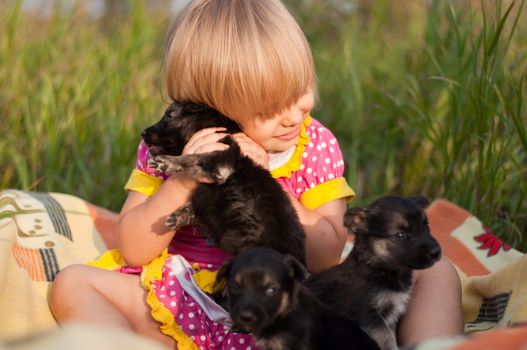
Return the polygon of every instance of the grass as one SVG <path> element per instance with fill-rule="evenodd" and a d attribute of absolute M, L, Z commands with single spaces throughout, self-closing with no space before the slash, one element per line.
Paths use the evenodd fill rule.
<path fill-rule="evenodd" d="M 346 1 L 290 0 L 286 3 L 296 15 L 311 43 L 318 69 L 320 99 L 314 115 L 328 125 L 339 138 L 347 162 L 349 182 L 358 194 L 355 204 L 361 205 L 382 194 L 426 195 L 431 198 L 444 197 L 470 210 L 510 244 L 524 250 L 527 246 L 527 88 L 527 11 L 523 1 L 397 1 Z M 122 188 L 133 166 L 140 130 L 158 119 L 166 106 L 163 91 L 162 60 L 169 13 L 146 7 L 144 1 L 131 1 L 127 12 L 95 20 L 90 19 L 79 6 L 66 10 L 57 2 L 51 19 L 40 18 L 22 11 L 20 2 L 8 1 L 0 4 L 0 112 L 3 122 L 0 126 L 0 187 L 71 193 L 113 210 L 119 210 L 125 196 Z"/>

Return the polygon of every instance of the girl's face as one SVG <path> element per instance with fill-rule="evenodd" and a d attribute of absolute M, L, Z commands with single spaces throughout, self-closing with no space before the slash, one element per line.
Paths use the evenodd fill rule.
<path fill-rule="evenodd" d="M 298 101 L 289 108 L 271 117 L 251 116 L 253 117 L 233 116 L 233 120 L 237 122 L 244 133 L 250 138 L 264 148 L 267 152 L 281 152 L 287 150 L 291 147 L 296 144 L 301 130 L 301 125 L 314 106 L 314 93 L 310 91 L 298 99 Z"/>

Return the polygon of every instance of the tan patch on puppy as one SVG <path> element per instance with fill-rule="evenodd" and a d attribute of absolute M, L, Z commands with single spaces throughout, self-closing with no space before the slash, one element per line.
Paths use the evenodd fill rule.
<path fill-rule="evenodd" d="M 225 182 L 232 173 L 233 171 L 232 167 L 224 166 L 223 167 L 219 167 L 218 172 L 219 172 L 218 183 L 222 183 Z"/>
<path fill-rule="evenodd" d="M 283 313 L 288 310 L 289 306 L 289 295 L 286 293 L 284 293 L 283 292 L 281 301 L 280 306 L 277 312 L 277 315 L 279 315 Z"/>
<path fill-rule="evenodd" d="M 242 285 L 242 281 L 243 279 L 241 275 L 239 274 L 237 274 L 234 279 L 235 283 L 238 285 Z"/>
<path fill-rule="evenodd" d="M 268 273 L 264 273 L 262 279 L 262 285 L 268 287 L 272 282 L 273 281 L 271 277 Z"/>
<path fill-rule="evenodd" d="M 373 248 L 375 256 L 376 257 L 389 257 L 390 253 L 388 249 L 388 245 L 386 241 L 384 240 L 375 240 L 373 244 Z"/>

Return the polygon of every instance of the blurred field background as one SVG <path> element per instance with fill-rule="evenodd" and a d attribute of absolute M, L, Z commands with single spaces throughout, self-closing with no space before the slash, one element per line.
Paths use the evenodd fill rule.
<path fill-rule="evenodd" d="M 296 16 L 312 45 L 319 76 L 319 102 L 313 114 L 330 127 L 339 138 L 347 162 L 348 180 L 358 195 L 352 205 L 363 205 L 382 194 L 425 195 L 431 198 L 443 197 L 471 211 L 508 243 L 525 251 L 527 243 L 527 8 L 523 1 L 417 0 L 285 0 L 288 6 Z M 182 1 L 93 1 L 54 1 L 51 6 L 40 6 L 50 1 L 0 1 L 0 188 L 72 193 L 111 210 L 119 210 L 125 197 L 123 186 L 133 166 L 141 130 L 158 119 L 166 107 L 167 99 L 163 91 L 162 63 L 167 26 Z"/>

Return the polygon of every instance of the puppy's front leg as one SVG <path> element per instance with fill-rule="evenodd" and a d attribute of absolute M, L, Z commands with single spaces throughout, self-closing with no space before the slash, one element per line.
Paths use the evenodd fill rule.
<path fill-rule="evenodd" d="M 382 350 L 394 350 L 398 349 L 396 338 L 394 333 L 382 320 L 382 324 L 364 330 L 370 335 L 370 337 L 374 339 Z"/>
<path fill-rule="evenodd" d="M 155 170 L 167 173 L 172 173 L 183 172 L 192 177 L 196 182 L 203 183 L 213 183 L 215 180 L 212 174 L 204 170 L 200 163 L 201 158 L 203 158 L 203 154 L 191 154 L 187 155 L 177 156 L 164 155 L 160 155 L 148 160 L 148 167 L 149 167 Z"/>
<path fill-rule="evenodd" d="M 195 218 L 193 210 L 190 202 L 187 202 L 177 210 L 170 214 L 166 219 L 166 226 L 173 231 L 176 231 L 182 227 L 191 224 Z"/>

